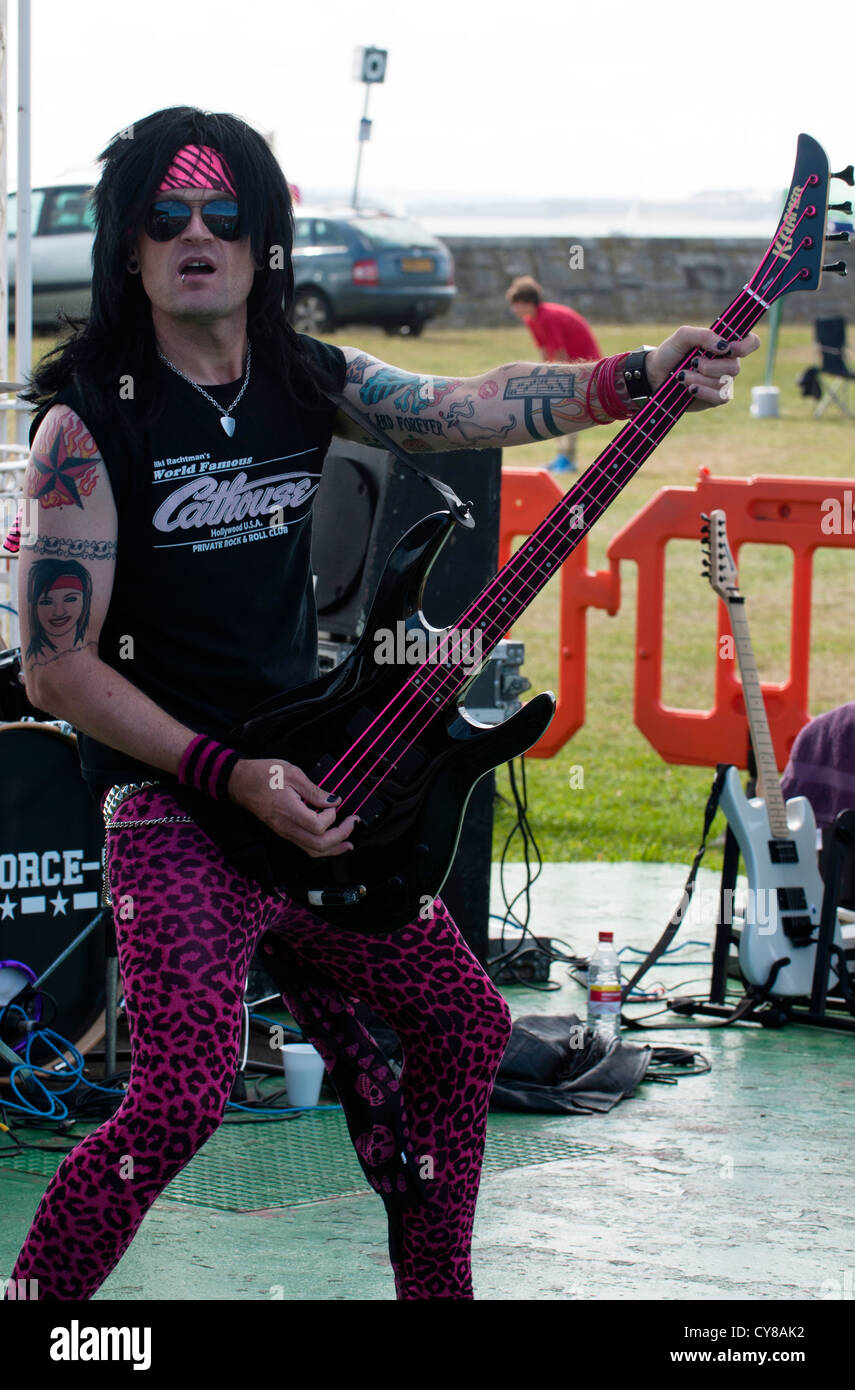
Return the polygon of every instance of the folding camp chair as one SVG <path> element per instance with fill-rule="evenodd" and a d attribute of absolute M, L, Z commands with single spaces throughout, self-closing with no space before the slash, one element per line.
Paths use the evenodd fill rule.
<path fill-rule="evenodd" d="M 850 383 L 855 380 L 855 374 L 850 369 L 846 360 L 846 324 L 843 317 L 818 318 L 815 322 L 815 337 L 822 355 L 822 363 L 819 369 L 819 377 L 822 388 L 822 396 L 814 411 L 815 418 L 823 415 L 832 403 L 836 404 L 846 416 L 855 418 L 849 404 Z"/>

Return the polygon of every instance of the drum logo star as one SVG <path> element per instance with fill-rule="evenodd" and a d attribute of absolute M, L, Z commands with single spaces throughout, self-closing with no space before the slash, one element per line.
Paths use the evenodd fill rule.
<path fill-rule="evenodd" d="M 94 488 L 97 476 L 97 461 L 66 453 L 64 433 L 60 430 L 56 435 L 47 454 L 33 454 L 31 462 L 33 473 L 29 493 L 45 507 L 73 504 L 83 509 L 82 496 L 88 496 Z"/>

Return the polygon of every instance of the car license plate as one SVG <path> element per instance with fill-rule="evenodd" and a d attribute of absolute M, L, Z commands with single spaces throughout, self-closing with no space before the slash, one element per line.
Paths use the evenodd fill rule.
<path fill-rule="evenodd" d="M 402 270 L 405 272 L 433 272 L 435 269 L 435 259 L 428 257 L 421 258 L 406 258 L 402 260 Z"/>

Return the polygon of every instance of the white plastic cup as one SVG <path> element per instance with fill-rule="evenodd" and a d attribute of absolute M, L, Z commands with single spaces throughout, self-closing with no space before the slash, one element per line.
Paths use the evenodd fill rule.
<path fill-rule="evenodd" d="M 325 1069 L 323 1059 L 311 1044 L 302 1043 L 281 1045 L 280 1050 L 283 1064 L 288 1102 L 293 1107 L 306 1107 L 318 1104 Z"/>
<path fill-rule="evenodd" d="M 751 396 L 750 414 L 756 418 L 777 418 L 779 414 L 779 388 L 774 386 L 764 386 L 752 387 Z"/>

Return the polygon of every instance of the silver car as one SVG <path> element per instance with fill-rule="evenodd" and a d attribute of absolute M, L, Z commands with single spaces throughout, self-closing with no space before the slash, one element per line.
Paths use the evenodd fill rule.
<path fill-rule="evenodd" d="M 87 313 L 89 308 L 91 279 L 91 254 L 94 234 L 91 188 L 83 184 L 35 188 L 31 193 L 32 234 L 33 324 L 43 328 L 55 328 L 60 308 L 73 316 Z M 10 318 L 14 318 L 14 292 L 16 265 L 17 196 L 12 192 L 8 198 L 8 273 Z"/>

